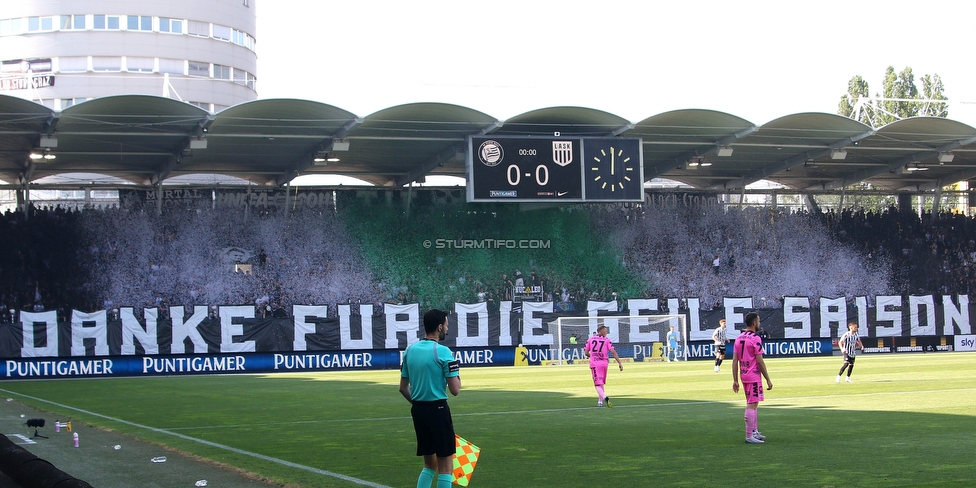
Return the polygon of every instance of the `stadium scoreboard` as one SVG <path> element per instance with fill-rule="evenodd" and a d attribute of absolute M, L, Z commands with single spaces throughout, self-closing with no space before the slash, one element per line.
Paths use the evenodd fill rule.
<path fill-rule="evenodd" d="M 515 136 L 479 137 L 468 137 L 467 164 L 467 202 L 643 202 L 643 164 L 641 139 L 604 137 L 519 137 Z"/>

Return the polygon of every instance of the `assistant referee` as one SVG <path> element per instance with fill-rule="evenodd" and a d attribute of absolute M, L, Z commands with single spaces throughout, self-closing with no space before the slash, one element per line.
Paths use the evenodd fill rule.
<path fill-rule="evenodd" d="M 447 312 L 433 309 L 424 314 L 424 328 L 426 336 L 422 340 L 407 347 L 403 354 L 399 391 L 412 405 L 411 410 L 417 441 L 417 456 L 423 456 L 424 465 L 417 482 L 417 488 L 430 488 L 437 469 L 437 488 L 450 488 L 452 483 L 453 460 L 456 449 L 452 418 L 447 401 L 447 389 L 456 397 L 460 391 L 459 364 L 448 347 L 438 343 L 447 337 L 449 323 Z"/>

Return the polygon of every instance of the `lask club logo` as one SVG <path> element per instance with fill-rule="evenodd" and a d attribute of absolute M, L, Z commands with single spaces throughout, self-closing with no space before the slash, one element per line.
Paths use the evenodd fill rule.
<path fill-rule="evenodd" d="M 560 166 L 567 166 L 573 162 L 573 141 L 552 141 L 552 148 L 553 162 Z"/>

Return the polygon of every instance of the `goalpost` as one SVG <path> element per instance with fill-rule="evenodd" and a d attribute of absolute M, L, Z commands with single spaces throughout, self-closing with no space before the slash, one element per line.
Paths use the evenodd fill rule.
<path fill-rule="evenodd" d="M 686 315 L 641 315 L 637 316 L 621 315 L 559 317 L 553 322 L 549 323 L 553 339 L 550 354 L 550 364 L 586 363 L 588 360 L 583 351 L 587 339 L 596 333 L 599 325 L 606 325 L 610 331 L 608 335 L 613 341 L 615 350 L 620 358 L 629 358 L 633 361 L 686 361 L 688 356 L 687 338 L 688 332 Z M 672 350 L 668 344 L 668 334 L 672 326 L 676 335 L 677 347 Z"/>

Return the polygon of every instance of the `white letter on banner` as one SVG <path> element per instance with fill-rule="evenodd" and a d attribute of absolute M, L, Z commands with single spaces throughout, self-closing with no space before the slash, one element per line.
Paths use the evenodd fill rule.
<path fill-rule="evenodd" d="M 243 335 L 243 323 L 233 323 L 234 319 L 253 319 L 255 311 L 254 306 L 220 306 L 219 313 L 221 329 L 221 337 L 220 352 L 225 353 L 255 352 L 255 344 L 254 340 L 235 343 L 233 338 Z"/>
<path fill-rule="evenodd" d="M 465 304 L 455 302 L 455 311 L 458 316 L 456 330 L 456 345 L 459 347 L 483 347 L 489 345 L 488 332 L 488 314 L 487 303 L 483 302 L 472 304 Z M 475 337 L 468 337 L 468 314 L 477 314 L 478 335 Z"/>
<path fill-rule="evenodd" d="M 293 347 L 293 351 L 307 351 L 307 346 L 306 335 L 312 334 L 316 334 L 316 324 L 307 322 L 306 321 L 308 317 L 323 318 L 327 317 L 328 305 L 322 305 L 309 306 L 305 305 L 293 305 L 293 312 L 294 332 Z"/>
<path fill-rule="evenodd" d="M 784 330 L 785 338 L 811 338 L 811 323 L 812 321 L 809 310 L 804 312 L 796 312 L 795 308 L 810 308 L 809 297 L 784 297 L 783 307 L 784 313 Z M 787 324 L 800 322 L 799 327 L 788 325 Z"/>
<path fill-rule="evenodd" d="M 868 315 L 867 296 L 859 296 L 855 298 L 855 306 L 857 310 L 857 319 L 860 330 L 868 331 Z M 846 322 L 844 325 L 844 329 L 846 329 Z"/>
<path fill-rule="evenodd" d="M 840 331 L 846 330 L 847 318 L 847 314 L 846 299 L 842 297 L 833 299 L 820 298 L 820 328 L 819 337 L 824 338 L 834 337 L 831 325 L 836 323 L 836 329 L 838 336 L 842 334 Z"/>
<path fill-rule="evenodd" d="M 753 302 L 751 297 L 746 298 L 724 298 L 723 301 L 726 313 L 727 327 L 727 338 L 731 341 L 738 337 L 740 330 L 745 328 L 745 324 L 744 319 L 745 313 L 739 312 L 735 312 L 735 308 L 748 309 L 751 311 L 753 308 Z"/>
<path fill-rule="evenodd" d="M 362 331 L 362 339 L 352 339 L 351 329 L 352 325 L 351 320 L 352 314 L 350 305 L 338 305 L 340 324 L 340 349 L 347 350 L 353 350 L 372 349 L 374 335 L 372 322 L 373 306 L 370 304 L 360 306 L 359 310 L 360 324 Z"/>
<path fill-rule="evenodd" d="M 902 313 L 901 309 L 902 303 L 902 296 L 876 296 L 876 324 L 875 337 L 900 337 L 902 334 Z M 883 326 L 879 324 L 883 321 L 892 321 L 892 326 Z M 893 310 L 887 308 L 892 306 Z"/>
<path fill-rule="evenodd" d="M 589 335 L 592 335 L 596 330 L 599 323 L 596 317 L 598 317 L 598 311 L 607 311 L 614 312 L 618 311 L 618 305 L 616 301 L 601 302 L 603 301 L 588 300 L 587 303 L 587 311 L 589 316 L 594 318 L 589 321 Z M 615 343 L 619 343 L 619 319 L 608 316 L 603 318 L 603 324 L 607 326 L 609 330 L 608 337 Z"/>
<path fill-rule="evenodd" d="M 21 352 L 21 357 L 58 357 L 58 332 L 57 311 L 38 312 L 40 313 L 21 311 L 20 316 L 23 338 L 23 346 Z M 45 323 L 46 347 L 35 347 L 34 326 L 35 323 Z"/>
<path fill-rule="evenodd" d="M 640 327 L 649 325 L 649 320 L 644 319 L 630 318 L 630 324 L 629 337 L 631 343 L 639 343 L 661 341 L 657 331 L 641 332 Z M 632 315 L 642 315 L 641 311 L 657 311 L 658 303 L 658 299 L 627 299 L 627 305 L 628 313 Z"/>
<path fill-rule="evenodd" d="M 541 318 L 534 317 L 534 312 L 553 313 L 553 302 L 522 302 L 523 316 L 522 345 L 542 345 L 551 346 L 553 343 L 553 335 L 549 333 L 534 335 L 535 331 L 544 331 Z"/>
<path fill-rule="evenodd" d="M 668 305 L 668 315 L 677 315 L 681 313 L 680 302 L 678 299 L 672 298 L 667 299 Z M 674 326 L 678 329 L 680 329 L 680 324 L 677 320 L 673 319 L 669 319 L 669 326 Z M 679 331 L 679 338 L 682 337 L 682 331 Z"/>
<path fill-rule="evenodd" d="M 109 356 L 109 348 L 107 334 L 107 314 L 105 310 L 91 313 L 80 312 L 76 310 L 72 310 L 71 323 L 71 356 L 85 356 L 86 351 L 84 341 L 87 337 L 95 340 L 95 348 L 94 352 L 96 356 Z M 95 322 L 94 326 L 88 327 L 84 326 L 84 322 Z"/>
<path fill-rule="evenodd" d="M 197 328 L 208 315 L 208 310 L 206 306 L 194 306 L 194 311 L 192 316 L 188 320 L 184 321 L 185 312 L 183 306 L 175 306 L 170 309 L 172 328 L 172 342 L 170 348 L 170 354 L 185 354 L 185 339 L 189 337 L 193 345 L 193 349 L 192 353 L 207 353 L 209 349 L 208 345 Z"/>
<path fill-rule="evenodd" d="M 420 318 L 418 303 L 404 305 L 388 304 L 384 306 L 386 318 L 386 332 L 385 347 L 389 349 L 394 349 L 398 348 L 397 332 L 402 331 L 406 332 L 407 346 L 420 341 L 421 333 L 423 329 L 423 324 Z M 406 320 L 397 320 L 397 314 L 407 314 Z"/>
<path fill-rule="evenodd" d="M 157 333 L 158 308 L 144 309 L 144 313 L 146 325 L 145 330 L 141 325 L 135 316 L 133 307 L 124 307 L 119 309 L 122 326 L 122 338 L 121 355 L 136 355 L 135 341 L 137 338 L 147 355 L 155 355 L 159 353 Z"/>
<path fill-rule="evenodd" d="M 688 322 L 689 336 L 688 341 L 711 340 L 713 329 L 705 328 L 700 319 L 700 298 L 686 298 L 689 307 Z"/>
<path fill-rule="evenodd" d="M 969 312 L 969 300 L 968 295 L 956 295 L 959 303 L 958 308 L 954 306 L 949 295 L 943 295 L 944 322 L 943 335 L 954 335 L 957 330 L 961 334 L 971 334 L 971 328 Z"/>
<path fill-rule="evenodd" d="M 909 296 L 911 336 L 932 336 L 936 335 L 936 322 L 934 298 L 931 294 L 924 296 Z M 920 309 L 923 305 L 926 309 L 926 326 L 921 326 L 921 316 Z"/>
<path fill-rule="evenodd" d="M 511 333 L 511 319 L 512 301 L 501 301 L 499 308 L 499 320 L 500 324 L 499 341 L 499 346 L 512 346 L 513 344 Z"/>
<path fill-rule="evenodd" d="M 700 315 L 700 298 L 687 298 L 686 301 L 689 307 L 687 319 L 688 328 L 691 330 L 702 330 Z M 710 340 L 711 338 L 711 331 L 707 331 L 703 333 L 705 339 Z M 693 336 L 689 336 L 689 340 L 698 340 Z"/>

